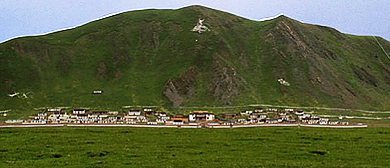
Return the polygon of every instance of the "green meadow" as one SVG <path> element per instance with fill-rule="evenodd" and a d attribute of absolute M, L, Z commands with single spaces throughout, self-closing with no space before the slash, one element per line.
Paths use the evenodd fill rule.
<path fill-rule="evenodd" d="M 390 163 L 390 127 L 374 127 L 353 129 L 278 127 L 247 128 L 237 129 L 193 129 L 141 128 L 119 127 L 69 127 L 47 128 L 0 128 L 0 167 L 387 167 Z"/>

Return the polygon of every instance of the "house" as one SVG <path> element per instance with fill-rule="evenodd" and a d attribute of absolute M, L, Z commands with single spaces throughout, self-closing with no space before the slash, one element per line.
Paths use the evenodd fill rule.
<path fill-rule="evenodd" d="M 230 121 L 228 122 L 223 122 L 222 125 L 230 125 L 231 126 L 235 124 L 235 121 Z"/>
<path fill-rule="evenodd" d="M 137 116 L 141 115 L 141 111 L 139 110 L 130 110 L 128 113 L 128 115 L 133 116 Z"/>
<path fill-rule="evenodd" d="M 183 125 L 184 124 L 183 120 L 173 120 L 172 124 L 175 125 Z"/>
<path fill-rule="evenodd" d="M 137 124 L 137 122 L 133 120 L 126 120 L 125 123 L 128 124 Z"/>
<path fill-rule="evenodd" d="M 49 115 L 48 120 L 49 120 L 54 123 L 60 123 L 62 121 L 67 121 L 69 117 L 69 115 L 67 115 L 67 113 L 60 111 L 62 112 L 56 112 Z"/>
<path fill-rule="evenodd" d="M 263 112 L 263 109 L 258 109 L 254 110 L 254 113 L 259 113 Z"/>
<path fill-rule="evenodd" d="M 164 112 L 159 113 L 157 114 L 157 118 L 158 118 L 165 121 L 168 120 L 170 120 L 170 116 Z"/>
<path fill-rule="evenodd" d="M 144 108 L 143 111 L 146 116 L 153 115 L 155 115 L 156 114 L 153 109 L 149 108 Z"/>
<path fill-rule="evenodd" d="M 46 120 L 30 120 L 26 122 L 23 122 L 23 124 L 46 124 Z"/>
<path fill-rule="evenodd" d="M 47 117 L 47 113 L 38 113 L 37 117 L 38 116 L 40 118 L 46 118 Z"/>
<path fill-rule="evenodd" d="M 172 121 L 176 120 L 180 120 L 184 122 L 188 122 L 189 120 L 189 118 L 181 115 L 176 115 L 170 119 Z"/>
<path fill-rule="evenodd" d="M 236 117 L 237 115 L 238 114 L 225 113 L 224 115 L 223 113 L 223 117 L 227 119 L 232 119 Z"/>
<path fill-rule="evenodd" d="M 160 117 L 160 119 L 165 120 L 170 120 L 170 116 L 162 116 L 164 117 Z"/>
<path fill-rule="evenodd" d="M 212 126 L 218 126 L 220 124 L 217 122 L 210 122 L 208 123 L 207 124 L 207 125 Z"/>
<path fill-rule="evenodd" d="M 118 115 L 118 111 L 109 111 L 108 114 L 111 115 Z"/>
<path fill-rule="evenodd" d="M 165 123 L 166 120 L 160 119 L 156 119 L 156 122 L 159 123 Z"/>
<path fill-rule="evenodd" d="M 241 111 L 240 114 L 241 116 L 245 116 L 249 115 L 253 113 L 253 111 L 247 110 L 245 111 Z"/>
<path fill-rule="evenodd" d="M 269 108 L 265 110 L 268 112 L 275 112 L 279 111 L 275 108 Z"/>
<path fill-rule="evenodd" d="M 306 120 L 311 119 L 311 115 L 307 114 L 303 114 L 299 116 L 298 115 L 299 120 Z"/>
<path fill-rule="evenodd" d="M 256 118 L 254 119 L 249 119 L 245 120 L 248 121 L 245 123 L 257 123 L 258 121 Z"/>
<path fill-rule="evenodd" d="M 8 124 L 17 124 L 22 123 L 25 121 L 23 120 L 6 120 L 5 123 Z"/>
<path fill-rule="evenodd" d="M 263 114 L 259 115 L 261 114 L 256 113 L 252 113 L 249 118 L 254 119 L 263 119 L 267 118 L 267 116 Z"/>
<path fill-rule="evenodd" d="M 133 115 L 129 116 L 131 115 L 126 115 L 128 116 L 124 116 L 124 119 L 137 119 L 137 116 Z"/>
<path fill-rule="evenodd" d="M 108 117 L 108 113 L 102 112 L 104 113 L 100 113 L 99 116 L 99 118 L 107 118 Z"/>
<path fill-rule="evenodd" d="M 201 125 L 201 123 L 192 122 L 187 124 L 190 124 L 188 125 L 194 126 Z"/>
<path fill-rule="evenodd" d="M 267 117 L 267 115 L 258 115 L 258 119 L 266 119 Z"/>
<path fill-rule="evenodd" d="M 259 124 L 264 124 L 266 121 L 265 117 L 264 119 L 259 119 L 257 120 Z"/>
<path fill-rule="evenodd" d="M 297 115 L 304 115 L 304 112 L 302 110 L 298 110 L 294 113 Z"/>
<path fill-rule="evenodd" d="M 47 109 L 48 112 L 59 112 L 63 110 L 59 108 L 50 108 L 52 109 Z"/>
<path fill-rule="evenodd" d="M 137 116 L 137 118 L 135 119 L 140 120 L 146 120 L 146 117 L 144 116 Z"/>
<path fill-rule="evenodd" d="M 194 111 L 189 114 L 189 121 L 210 121 L 215 119 L 215 117 L 213 113 L 212 112 L 204 111 Z"/>
<path fill-rule="evenodd" d="M 266 123 L 270 124 L 274 124 L 278 123 L 278 120 L 272 119 L 270 120 L 266 120 Z"/>
<path fill-rule="evenodd" d="M 74 109 L 73 112 L 73 114 L 85 114 L 86 112 L 86 110 L 84 109 Z"/>
<path fill-rule="evenodd" d="M 104 92 L 100 90 L 95 90 L 91 93 L 94 94 L 102 94 Z"/>
<path fill-rule="evenodd" d="M 156 121 L 148 121 L 147 124 L 150 125 L 157 125 L 159 123 Z"/>

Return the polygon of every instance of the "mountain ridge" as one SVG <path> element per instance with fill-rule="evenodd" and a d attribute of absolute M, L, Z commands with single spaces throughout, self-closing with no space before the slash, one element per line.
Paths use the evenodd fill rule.
<path fill-rule="evenodd" d="M 357 108 L 362 109 L 389 109 L 387 102 L 390 98 L 390 73 L 389 60 L 373 37 L 355 36 L 341 33 L 333 28 L 302 23 L 282 15 L 274 19 L 260 22 L 254 21 L 202 6 L 191 6 L 174 10 L 166 9 L 153 9 L 127 12 L 94 21 L 76 28 L 48 34 L 43 36 L 17 38 L 0 44 L 1 72 L 1 93 L 0 97 L 3 101 L 0 105 L 3 109 L 23 107 L 58 106 L 94 106 L 103 107 L 133 105 L 155 105 L 165 107 L 198 106 L 224 106 L 266 103 L 264 104 Z M 205 19 L 204 23 L 211 31 L 199 33 L 191 31 L 201 17 Z M 17 98 L 8 96 L 14 92 L 29 93 L 30 98 Z M 390 43 L 382 38 L 376 37 L 386 51 L 390 51 Z M 100 95 L 91 94 L 93 90 L 105 91 Z"/>

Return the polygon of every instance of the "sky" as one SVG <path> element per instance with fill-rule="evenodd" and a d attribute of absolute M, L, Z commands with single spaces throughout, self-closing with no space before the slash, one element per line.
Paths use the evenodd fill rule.
<path fill-rule="evenodd" d="M 359 35 L 375 35 L 390 40 L 390 0 L 219 0 L 217 1 L 207 0 L 102 0 L 0 0 L 0 43 L 16 37 L 31 35 L 39 35 L 79 26 L 100 18 L 127 11 L 146 9 L 176 9 L 192 5 L 200 5 L 224 11 L 252 20 L 259 20 L 283 14 L 293 19 L 306 23 L 315 24 L 332 27 L 344 33 Z"/>

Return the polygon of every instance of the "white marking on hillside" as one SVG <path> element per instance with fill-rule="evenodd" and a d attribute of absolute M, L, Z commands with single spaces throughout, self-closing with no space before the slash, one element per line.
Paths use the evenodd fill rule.
<path fill-rule="evenodd" d="M 283 85 L 286 86 L 290 86 L 290 84 L 286 81 L 284 79 L 280 78 L 279 80 L 278 78 L 278 82 Z"/>
<path fill-rule="evenodd" d="M 197 24 L 192 30 L 193 31 L 195 31 L 199 33 L 206 31 L 210 31 L 207 27 L 203 25 L 204 19 L 198 19 L 198 23 Z"/>
<path fill-rule="evenodd" d="M 6 113 L 12 111 L 10 110 L 2 110 L 4 111 L 0 111 L 0 115 L 2 113 Z"/>
<path fill-rule="evenodd" d="M 25 99 L 29 98 L 28 94 L 29 95 L 32 93 L 30 92 L 25 93 L 19 92 L 15 92 L 12 94 L 8 94 L 8 96 L 13 97 L 20 98 L 24 98 Z"/>
<path fill-rule="evenodd" d="M 19 92 L 15 92 L 17 93 L 9 94 L 7 94 L 11 97 L 14 97 L 19 95 Z"/>

